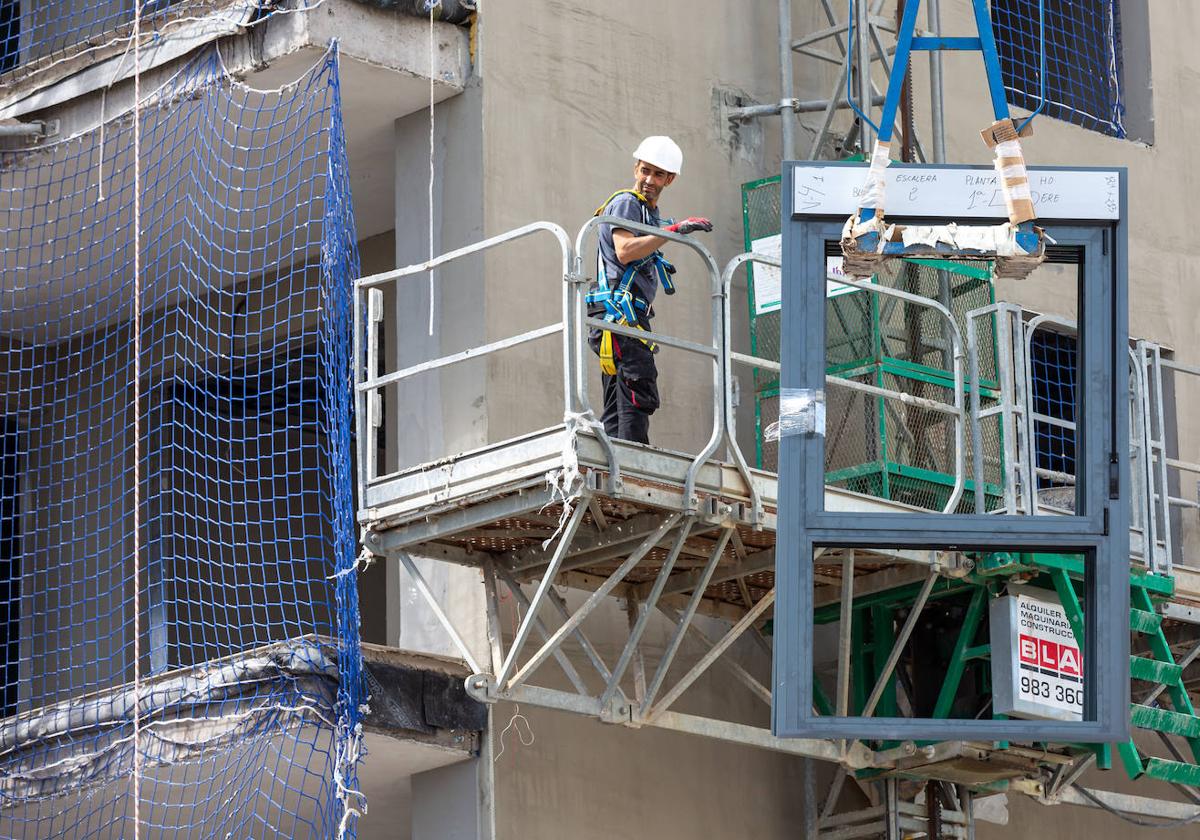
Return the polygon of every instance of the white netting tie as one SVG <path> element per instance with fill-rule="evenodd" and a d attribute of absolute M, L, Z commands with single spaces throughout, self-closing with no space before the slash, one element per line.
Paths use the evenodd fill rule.
<path fill-rule="evenodd" d="M 581 494 L 582 477 L 579 467 L 577 447 L 577 437 L 580 430 L 595 427 L 599 425 L 591 411 L 585 412 L 568 412 L 564 415 L 565 435 L 561 456 L 562 466 L 545 473 L 545 480 L 551 491 L 551 499 L 542 509 L 561 502 L 562 508 L 557 527 L 553 534 L 541 543 L 545 551 L 564 530 L 574 509 L 574 505 Z"/>
<path fill-rule="evenodd" d="M 522 746 L 527 747 L 532 746 L 536 739 L 528 718 L 520 712 L 520 704 L 514 704 L 514 712 L 508 723 L 499 735 L 500 749 L 494 758 L 493 763 L 497 763 L 506 750 L 505 736 L 509 731 L 514 729 Z M 521 723 L 525 725 L 522 733 Z"/>
<path fill-rule="evenodd" d="M 353 564 L 336 572 L 331 575 L 326 576 L 326 580 L 336 580 L 348 576 L 353 575 L 358 572 L 365 572 L 375 561 L 376 555 L 364 546 L 356 558 Z"/>
<path fill-rule="evenodd" d="M 337 836 L 339 840 L 345 838 L 350 827 L 351 820 L 366 815 L 368 811 L 366 797 L 362 791 L 347 784 L 342 767 L 352 768 L 356 766 L 362 755 L 363 732 L 361 723 L 357 723 L 349 737 L 345 738 L 333 771 L 333 777 L 337 799 L 343 804 L 343 812 L 339 824 Z M 355 801 L 352 806 L 351 800 Z"/>

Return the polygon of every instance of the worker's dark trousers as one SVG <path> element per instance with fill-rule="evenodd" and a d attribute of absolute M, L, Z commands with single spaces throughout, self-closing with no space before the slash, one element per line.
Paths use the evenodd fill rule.
<path fill-rule="evenodd" d="M 604 401 L 602 421 L 606 431 L 611 437 L 642 443 L 649 443 L 649 417 L 660 405 L 657 383 L 657 369 L 654 355 L 644 343 L 636 339 L 613 335 L 614 360 L 617 370 L 615 375 L 602 374 Z M 600 337 L 598 330 L 590 339 L 589 344 L 598 353 Z M 649 330 L 649 321 L 641 325 Z"/>

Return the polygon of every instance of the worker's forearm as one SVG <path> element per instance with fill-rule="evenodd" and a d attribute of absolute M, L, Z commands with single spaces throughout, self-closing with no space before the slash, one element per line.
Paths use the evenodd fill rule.
<path fill-rule="evenodd" d="M 639 236 L 627 235 L 623 237 L 614 236 L 614 248 L 618 261 L 626 265 L 649 256 L 664 245 L 667 241 L 664 237 L 653 235 L 645 235 Z"/>

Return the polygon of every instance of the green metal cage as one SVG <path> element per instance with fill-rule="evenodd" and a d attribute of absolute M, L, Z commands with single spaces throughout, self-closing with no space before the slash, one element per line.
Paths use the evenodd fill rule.
<path fill-rule="evenodd" d="M 954 423 L 948 415 L 906 403 L 904 395 L 945 402 L 953 402 L 953 337 L 943 317 L 933 308 L 844 286 L 831 289 L 826 306 L 827 372 L 832 376 L 889 390 L 894 396 L 868 394 L 832 383 L 827 389 L 826 484 L 935 511 L 944 509 L 954 486 Z M 989 267 L 981 261 L 889 260 L 870 281 L 939 302 L 951 312 L 961 336 L 966 334 L 966 313 L 995 301 Z M 769 250 L 780 229 L 780 180 L 777 176 L 743 185 L 743 213 L 746 250 Z M 748 282 L 751 351 L 756 357 L 779 360 L 781 315 L 773 289 L 768 293 L 763 268 L 751 266 Z M 755 372 L 756 463 L 761 469 L 776 469 L 777 443 L 766 438 L 765 431 L 778 417 L 779 378 L 770 371 Z M 1003 505 L 1000 421 L 993 415 L 983 428 L 985 510 Z M 980 352 L 981 405 L 986 408 L 997 398 L 995 326 L 984 330 Z M 963 512 L 973 511 L 977 478 L 969 471 L 973 458 L 968 439 L 966 489 L 957 506 Z M 840 251 L 830 250 L 827 265 L 835 273 L 840 263 Z"/>

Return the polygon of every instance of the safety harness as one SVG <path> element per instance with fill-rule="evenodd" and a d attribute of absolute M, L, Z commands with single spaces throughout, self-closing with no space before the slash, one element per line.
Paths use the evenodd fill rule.
<path fill-rule="evenodd" d="M 671 277 L 676 269 L 658 251 L 640 260 L 628 264 L 615 287 L 610 287 L 602 256 L 597 250 L 597 287 L 587 293 L 586 302 L 588 306 L 603 305 L 605 322 L 645 329 L 639 323 L 637 312 L 648 312 L 649 304 L 643 299 L 634 295 L 634 277 L 644 267 L 649 265 L 667 295 L 674 294 L 675 290 Z M 601 371 L 608 375 L 616 375 L 613 336 L 610 331 L 604 330 L 601 336 L 599 352 Z M 624 189 L 614 192 L 593 214 L 599 217 L 615 197 L 624 194 L 634 195 L 641 206 L 644 224 L 651 224 L 646 198 L 635 190 Z M 657 345 L 646 339 L 638 339 L 653 352 L 657 352 Z"/>

